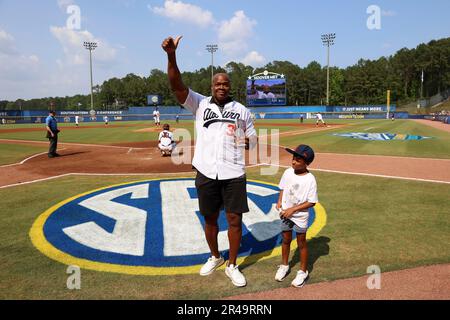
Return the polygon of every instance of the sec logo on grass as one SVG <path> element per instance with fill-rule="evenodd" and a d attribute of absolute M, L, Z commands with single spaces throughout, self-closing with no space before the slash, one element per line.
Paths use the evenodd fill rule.
<path fill-rule="evenodd" d="M 102 188 L 69 198 L 53 206 L 38 217 L 30 231 L 30 237 L 35 247 L 48 257 L 68 265 L 77 265 L 83 268 L 101 271 L 145 275 L 181 274 L 196 273 L 210 255 L 203 229 L 204 220 L 199 212 L 197 194 L 194 181 L 191 177 L 181 179 L 162 179 L 141 181 Z M 278 189 L 276 185 L 255 181 L 248 181 L 247 187 L 250 212 L 243 214 L 243 234 L 238 263 L 243 264 L 276 256 L 281 254 L 280 218 L 275 208 L 278 197 Z M 326 222 L 326 214 L 324 209 L 319 203 L 310 211 L 309 228 L 307 238 L 311 238 L 318 234 Z M 221 213 L 219 220 L 219 247 L 226 259 L 229 249 L 226 218 Z"/>

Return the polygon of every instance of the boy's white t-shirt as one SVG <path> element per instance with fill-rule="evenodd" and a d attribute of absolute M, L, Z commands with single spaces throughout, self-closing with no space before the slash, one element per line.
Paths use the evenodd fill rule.
<path fill-rule="evenodd" d="M 279 189 L 283 190 L 282 203 L 282 209 L 285 210 L 287 209 L 305 202 L 318 203 L 317 184 L 314 176 L 310 173 L 303 175 L 296 175 L 293 167 L 286 169 L 279 183 Z M 308 209 L 297 212 L 289 219 L 299 226 L 304 227 L 307 222 L 309 216 Z"/>

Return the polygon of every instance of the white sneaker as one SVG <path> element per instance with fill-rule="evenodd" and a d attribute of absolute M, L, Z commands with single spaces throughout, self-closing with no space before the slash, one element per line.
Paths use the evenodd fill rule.
<path fill-rule="evenodd" d="M 280 282 L 284 280 L 285 276 L 286 277 L 290 270 L 289 265 L 280 265 L 277 271 L 275 276 L 275 280 Z"/>
<path fill-rule="evenodd" d="M 233 284 L 238 287 L 242 287 L 246 285 L 246 280 L 244 275 L 239 270 L 237 265 L 232 265 L 227 266 L 225 270 L 226 275 L 230 278 Z"/>
<path fill-rule="evenodd" d="M 215 268 L 216 269 L 224 263 L 224 260 L 222 256 L 221 256 L 218 258 L 211 256 L 207 261 L 202 267 L 200 270 L 200 274 L 201 276 L 205 276 L 209 275 L 214 272 Z"/>
<path fill-rule="evenodd" d="M 292 282 L 291 285 L 298 288 L 303 287 L 308 277 L 308 271 L 305 272 L 301 270 L 297 272 L 297 276 L 295 278 Z"/>

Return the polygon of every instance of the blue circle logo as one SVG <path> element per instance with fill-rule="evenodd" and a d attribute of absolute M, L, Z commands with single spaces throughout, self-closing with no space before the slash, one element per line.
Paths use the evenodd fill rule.
<path fill-rule="evenodd" d="M 30 236 L 34 245 L 43 253 L 53 259 L 69 265 L 77 265 L 88 269 L 131 274 L 177 274 L 196 273 L 211 254 L 204 236 L 204 220 L 199 211 L 195 182 L 191 177 L 181 179 L 161 179 L 136 182 L 107 187 L 72 197 L 54 206 L 43 213 L 35 222 L 30 231 Z M 275 208 L 279 192 L 277 186 L 259 181 L 248 181 L 247 187 L 250 212 L 243 214 L 243 235 L 239 254 L 238 263 L 242 264 L 257 259 L 273 257 L 281 254 L 280 218 Z M 310 209 L 308 238 L 314 237 L 326 223 L 326 212 L 320 204 L 316 204 L 315 209 Z M 223 213 L 219 219 L 219 248 L 226 258 L 228 254 L 227 222 Z"/>

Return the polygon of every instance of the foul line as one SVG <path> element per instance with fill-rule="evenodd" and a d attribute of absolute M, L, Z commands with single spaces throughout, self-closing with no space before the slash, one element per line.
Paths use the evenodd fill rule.
<path fill-rule="evenodd" d="M 315 171 L 333 173 L 345 174 L 354 175 L 368 176 L 373 177 L 388 178 L 404 180 L 408 180 L 424 182 L 440 183 L 445 184 L 450 184 L 450 182 L 448 181 L 434 180 L 418 178 L 405 177 L 397 176 L 393 176 L 374 174 L 356 172 L 352 172 L 333 170 L 314 168 L 310 168 L 310 170 Z M 262 163 L 263 164 L 258 164 L 261 166 L 265 165 L 266 166 L 276 166 L 284 168 L 290 168 L 291 166 Z"/>
<path fill-rule="evenodd" d="M 128 149 L 131 147 L 123 146 L 106 145 L 98 144 L 84 144 L 76 143 L 62 142 L 58 144 L 60 145 L 77 146 L 97 147 L 110 148 L 124 149 Z M 4 141 L 7 142 L 14 142 L 31 143 L 44 144 L 48 144 L 48 142 L 44 141 L 21 140 L 7 139 L 0 139 L 0 142 Z M 134 149 L 138 149 L 143 150 L 150 149 L 148 148 L 132 147 Z"/>
<path fill-rule="evenodd" d="M 40 179 L 17 183 L 9 185 L 1 186 L 0 185 L 0 189 L 4 189 L 10 187 L 25 185 L 37 182 L 47 181 L 50 180 L 71 175 L 71 173 L 67 173 L 69 174 L 64 174 Z"/>
<path fill-rule="evenodd" d="M 279 136 L 284 135 L 294 135 L 305 134 L 319 131 L 323 131 L 335 129 L 340 128 L 340 126 L 336 126 L 332 127 L 317 127 L 314 129 L 306 130 L 308 129 L 290 131 L 286 131 L 284 132 L 278 133 Z M 272 134 L 265 134 L 267 135 L 262 135 L 258 136 L 258 138 L 267 137 L 274 135 Z"/>
<path fill-rule="evenodd" d="M 164 175 L 171 175 L 190 174 L 194 173 L 191 171 L 184 172 L 162 173 L 68 173 L 60 175 L 39 179 L 2 186 L 0 186 L 0 189 L 5 189 L 10 187 L 19 186 L 40 182 L 51 180 L 68 176 L 131 176 Z M 334 170 L 311 168 L 312 171 L 317 171 L 322 172 L 344 174 L 364 176 L 384 178 L 390 178 L 394 179 L 415 181 L 424 182 L 438 183 L 445 184 L 450 184 L 450 182 L 446 181 L 415 178 L 374 174 L 355 172 L 350 172 Z M 289 168 L 290 166 L 283 165 L 279 165 L 264 163 L 260 163 L 254 165 L 246 166 L 246 168 L 252 168 L 262 166 L 277 166 L 283 168 Z"/>
<path fill-rule="evenodd" d="M 48 154 L 47 150 L 46 152 L 39 153 L 29 157 L 25 159 L 18 163 L 11 164 L 5 165 L 1 165 L 0 168 L 10 167 L 15 166 L 22 165 L 27 161 L 38 156 L 45 155 L 43 154 Z M 62 148 L 58 150 L 65 150 L 65 148 Z"/>
<path fill-rule="evenodd" d="M 23 182 L 2 186 L 0 186 L 0 189 L 5 189 L 10 187 L 19 186 L 40 182 L 51 180 L 64 177 L 71 176 L 143 176 L 164 175 L 168 175 L 193 174 L 192 170 L 187 172 L 164 173 L 68 173 L 50 177 L 44 178 Z"/>

